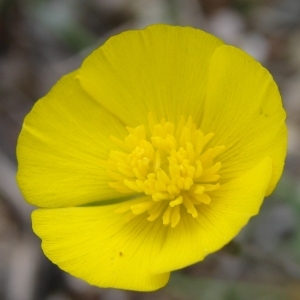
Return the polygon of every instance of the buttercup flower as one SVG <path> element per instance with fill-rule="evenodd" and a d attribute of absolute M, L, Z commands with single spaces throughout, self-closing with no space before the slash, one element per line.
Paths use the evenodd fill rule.
<path fill-rule="evenodd" d="M 96 286 L 140 290 L 155 290 L 166 284 L 172 271 L 202 260 L 207 255 L 219 249 L 231 240 L 259 209 L 263 199 L 273 191 L 282 173 L 286 151 L 286 134 L 285 115 L 277 87 L 268 71 L 247 54 L 209 34 L 193 28 L 162 25 L 155 25 L 142 30 L 128 31 L 111 38 L 85 60 L 79 69 L 63 77 L 48 94 L 37 102 L 26 118 L 19 138 L 17 152 L 19 167 L 17 178 L 21 190 L 28 203 L 40 207 L 32 213 L 33 230 L 41 238 L 43 251 L 49 259 L 62 269 Z"/>

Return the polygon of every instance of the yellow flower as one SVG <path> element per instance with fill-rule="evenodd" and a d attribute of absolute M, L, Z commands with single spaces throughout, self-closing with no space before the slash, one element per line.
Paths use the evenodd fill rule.
<path fill-rule="evenodd" d="M 26 118 L 19 138 L 17 152 L 19 165 L 18 183 L 27 202 L 40 207 L 32 214 L 33 230 L 41 239 L 44 253 L 62 269 L 97 286 L 139 290 L 155 290 L 166 284 L 172 271 L 200 261 L 208 254 L 219 249 L 234 237 L 253 215 L 257 213 L 264 197 L 273 191 L 282 173 L 286 151 L 286 134 L 285 115 L 277 87 L 268 71 L 246 53 L 232 46 L 226 45 L 216 37 L 196 29 L 162 25 L 155 25 L 142 30 L 128 31 L 111 38 L 85 60 L 80 68 L 62 78 L 45 97 L 38 101 Z"/>

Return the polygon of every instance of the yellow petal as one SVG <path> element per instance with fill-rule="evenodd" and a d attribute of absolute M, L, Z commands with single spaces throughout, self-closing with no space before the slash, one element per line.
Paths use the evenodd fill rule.
<path fill-rule="evenodd" d="M 94 285 L 101 287 L 110 287 L 143 291 L 155 290 L 165 285 L 169 278 L 169 272 L 161 274 L 151 274 L 149 270 L 161 247 L 164 237 L 165 231 L 161 222 L 149 222 L 143 217 L 138 216 L 127 223 L 124 214 L 117 214 L 113 212 L 121 205 L 109 205 L 98 207 L 87 207 L 52 209 L 39 209 L 33 212 L 32 217 L 34 231 L 42 240 L 42 248 L 47 257 L 62 269 Z"/>
<path fill-rule="evenodd" d="M 287 146 L 287 137 L 285 121 L 285 113 L 282 107 L 282 101 L 277 86 L 268 71 L 252 58 L 241 50 L 231 46 L 223 45 L 216 50 L 211 58 L 208 76 L 208 83 L 201 128 L 205 132 L 215 132 L 213 142 L 217 145 L 225 145 L 226 149 L 219 157 L 222 162 L 221 180 L 226 181 L 238 176 L 250 169 L 266 156 L 271 157 L 273 171 L 272 178 L 266 194 L 271 194 L 282 172 Z"/>
<path fill-rule="evenodd" d="M 84 62 L 80 70 L 80 81 L 84 89 L 105 107 L 128 125 L 133 126 L 143 124 L 150 111 L 159 121 L 163 116 L 169 121 L 179 121 L 181 116 L 193 116 L 194 120 L 199 120 L 202 109 L 202 102 L 205 95 L 207 80 L 207 71 L 210 58 L 215 49 L 223 44 L 219 39 L 200 30 L 187 27 L 183 27 L 163 25 L 154 25 L 142 30 L 128 31 L 110 38 L 103 46 L 93 52 Z"/>
<path fill-rule="evenodd" d="M 241 229 L 253 215 L 257 214 L 270 181 L 272 170 L 270 158 L 266 158 L 256 166 L 244 175 L 221 186 L 219 190 L 211 192 L 212 198 L 210 205 L 201 205 L 201 212 L 196 220 L 189 216 L 183 216 L 179 224 L 168 231 L 162 250 L 159 254 L 152 268 L 152 272 L 159 273 L 166 272 L 181 268 L 201 260 L 207 255 L 221 248 L 233 238 L 234 238 Z"/>
<path fill-rule="evenodd" d="M 38 101 L 26 118 L 18 141 L 17 156 L 19 165 L 17 179 L 25 199 L 30 203 L 42 207 L 58 207 L 79 205 L 105 199 L 105 200 L 121 196 L 115 189 L 111 189 L 108 184 L 108 177 L 102 162 L 108 155 L 109 150 L 116 146 L 109 139 L 109 135 L 122 136 L 126 135 L 125 129 L 118 119 L 102 108 L 100 104 L 88 96 L 81 88 L 74 72 L 62 78 L 44 98 Z"/>

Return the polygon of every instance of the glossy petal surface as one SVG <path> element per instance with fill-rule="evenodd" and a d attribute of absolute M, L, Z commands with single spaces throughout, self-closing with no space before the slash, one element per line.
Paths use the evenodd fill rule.
<path fill-rule="evenodd" d="M 178 121 L 181 115 L 190 115 L 197 120 L 200 116 L 208 78 L 207 73 L 210 58 L 218 47 L 223 44 L 221 40 L 205 32 L 189 27 L 184 27 L 160 25 L 149 26 L 146 30 L 128 31 L 111 38 L 101 47 L 92 53 L 84 62 L 80 71 L 80 81 L 84 89 L 88 93 L 110 111 L 130 126 L 136 126 L 144 122 L 150 111 L 158 121 L 163 117 L 171 121 Z"/>
<path fill-rule="evenodd" d="M 19 163 L 18 182 L 24 196 L 29 203 L 42 207 L 54 207 L 73 206 L 120 197 L 116 191 L 108 186 L 108 179 L 106 171 L 100 162 L 107 158 L 108 152 L 116 146 L 108 139 L 111 134 L 119 136 L 125 133 L 124 125 L 110 113 L 105 110 L 99 103 L 87 95 L 78 84 L 77 73 L 75 72 L 63 77 L 46 96 L 37 102 L 30 113 L 25 119 L 22 132 L 19 138 L 17 152 Z"/>
<path fill-rule="evenodd" d="M 107 206 L 46 209 L 39 209 L 34 212 L 32 217 L 34 232 L 43 239 L 42 247 L 46 255 L 63 269 L 78 277 L 83 278 L 91 284 L 103 287 L 112 287 L 136 290 L 155 290 L 165 285 L 169 278 L 169 272 L 157 275 L 149 271 L 163 243 L 165 232 L 159 223 L 151 223 L 143 218 L 137 218 L 128 223 L 123 216 L 114 212 L 121 204 L 107 205 Z"/>
<path fill-rule="evenodd" d="M 146 291 L 158 289 L 167 283 L 170 272 L 201 260 L 230 241 L 259 209 L 263 199 L 273 191 L 282 173 L 286 151 L 287 137 L 284 112 L 277 86 L 268 71 L 243 51 L 225 44 L 214 36 L 193 28 L 163 25 L 155 25 L 142 30 L 129 31 L 111 38 L 85 60 L 78 70 L 62 78 L 45 97 L 39 100 L 25 119 L 18 143 L 17 154 L 19 164 L 18 181 L 21 191 L 28 202 L 39 207 L 32 215 L 34 232 L 41 238 L 44 253 L 62 269 L 97 286 Z"/>

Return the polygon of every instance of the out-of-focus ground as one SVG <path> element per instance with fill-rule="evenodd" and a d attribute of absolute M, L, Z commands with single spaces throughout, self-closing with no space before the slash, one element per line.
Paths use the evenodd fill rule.
<path fill-rule="evenodd" d="M 300 184 L 298 186 L 300 171 L 300 0 L 294 0 L 198 0 L 47 0 L 0 0 L 0 300 L 87 300 L 108 299 L 112 300 L 165 299 L 238 300 L 259 299 L 263 300 L 300 299 Z M 47 92 L 60 76 L 78 67 L 85 56 L 105 41 L 109 36 L 131 28 L 142 28 L 151 23 L 163 23 L 189 25 L 200 28 L 219 36 L 229 43 L 239 46 L 256 58 L 269 69 L 280 87 L 288 117 L 289 139 L 288 157 L 284 174 L 274 194 L 265 201 L 259 215 L 252 220 L 236 239 L 220 251 L 207 257 L 203 262 L 173 273 L 170 283 L 163 289 L 154 293 L 141 293 L 110 289 L 95 288 L 61 271 L 47 260 L 42 253 L 39 240 L 32 233 L 29 214 L 33 208 L 26 204 L 18 190 L 15 181 L 16 162 L 15 147 L 24 116 L 28 113 L 35 101 Z"/>

